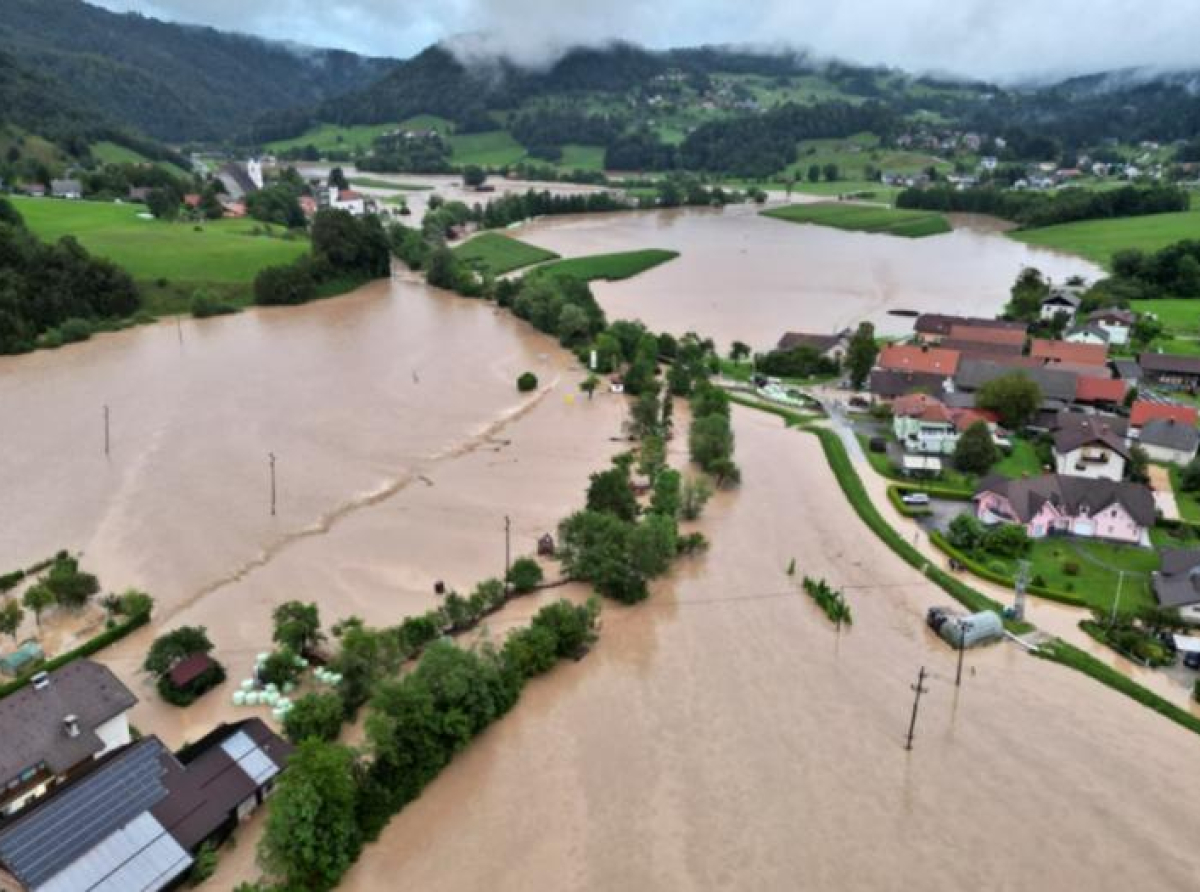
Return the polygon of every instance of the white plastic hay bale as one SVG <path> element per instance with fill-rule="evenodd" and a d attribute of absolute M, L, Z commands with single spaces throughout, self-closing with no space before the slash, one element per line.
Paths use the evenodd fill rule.
<path fill-rule="evenodd" d="M 242 691 L 250 691 L 254 689 L 255 685 L 254 679 L 247 679 L 241 680 L 240 687 Z"/>
<path fill-rule="evenodd" d="M 246 694 L 245 703 L 248 706 L 255 706 L 259 705 L 261 697 L 260 692 L 255 691 L 251 691 Z"/>
<path fill-rule="evenodd" d="M 234 692 L 232 696 L 232 701 L 235 706 L 245 706 L 246 692 L 238 690 Z"/>
<path fill-rule="evenodd" d="M 297 655 L 294 658 L 294 665 L 299 668 L 303 668 L 305 665 L 305 660 L 301 656 Z"/>
<path fill-rule="evenodd" d="M 260 652 L 256 657 L 256 663 L 260 664 L 265 662 L 269 656 L 269 652 Z"/>

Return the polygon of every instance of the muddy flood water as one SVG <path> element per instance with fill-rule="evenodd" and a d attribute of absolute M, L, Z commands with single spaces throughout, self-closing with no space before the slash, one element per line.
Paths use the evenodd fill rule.
<path fill-rule="evenodd" d="M 892 309 L 992 316 L 1002 308 L 1021 268 L 1032 265 L 1058 282 L 1075 274 L 1094 280 L 1102 271 L 1079 258 L 1030 247 L 1002 236 L 988 220 L 960 218 L 963 225 L 948 234 L 918 239 L 889 237 L 793 223 L 760 216 L 757 207 L 735 205 L 719 210 L 684 209 L 642 213 L 545 218 L 513 230 L 513 236 L 569 257 L 656 247 L 680 252 L 680 257 L 630 280 L 593 285 L 599 300 L 612 318 L 641 319 L 654 330 L 702 332 L 724 346 L 738 339 L 760 350 L 772 347 L 784 331 L 831 332 L 866 319 L 875 323 L 879 334 L 910 334 L 913 321 L 887 314 Z"/>
<path fill-rule="evenodd" d="M 954 655 L 925 630 L 924 610 L 946 599 L 870 534 L 842 497 L 814 438 L 783 428 L 777 418 L 738 409 L 734 419 L 745 485 L 710 502 L 703 528 L 713 548 L 681 566 L 639 607 L 604 606 L 602 640 L 589 656 L 531 684 L 515 709 L 473 744 L 367 848 L 341 887 L 352 892 L 459 890 L 1129 889 L 1194 890 L 1200 870 L 1194 832 L 1200 824 L 1200 739 L 1080 674 L 1036 660 L 1008 642 L 970 655 L 963 688 L 953 686 Z M 493 308 L 398 279 L 305 307 L 182 323 L 137 329 L 53 352 L 0 360 L 0 569 L 23 566 L 61 547 L 79 551 L 108 588 L 143 587 L 157 598 L 154 624 L 101 654 L 140 697 L 133 723 L 176 747 L 217 722 L 256 714 L 229 706 L 229 690 L 269 644 L 271 609 L 286 599 L 317 601 L 327 624 L 353 613 L 380 625 L 432 606 L 435 579 L 465 589 L 504 566 L 504 515 L 511 515 L 517 555 L 580 503 L 588 476 L 621 447 L 622 397 L 577 392 L 582 372 L 555 344 Z M 808 256 L 762 292 L 775 321 L 749 286 L 702 317 L 682 287 L 632 281 L 599 289 L 613 317 L 626 289 L 665 295 L 660 326 L 754 339 L 742 316 L 771 331 L 833 325 L 851 313 L 786 284 L 832 278 L 819 270 L 824 231 L 748 217 L 745 228 L 778 227 L 778 256 Z M 164 706 L 138 667 L 154 634 L 181 623 L 207 625 L 232 681 L 185 711 Z M 536 225 L 527 237 L 573 254 L 671 243 L 654 232 L 691 231 L 700 267 L 741 229 L 724 225 L 727 212 L 628 216 L 645 241 L 571 220 Z M 821 576 L 846 591 L 855 625 L 840 635 L 797 588 L 802 574 Z M 208 885 L 223 890 L 252 877 L 257 818 Z M 891 298 L 909 306 L 932 275 L 924 266 L 888 264 L 921 279 L 897 279 Z M 903 747 L 917 669 L 930 669 L 912 753 Z M 955 255 L 942 267 L 946 278 L 970 277 L 974 264 Z M 850 279 L 862 274 L 852 256 L 834 253 L 825 259 Z M 540 376 L 538 393 L 518 395 L 514 380 L 526 368 Z M 270 516 L 268 453 L 277 458 L 278 511 Z M 1004 291 L 1016 269 L 967 280 Z M 499 622 L 520 622 L 537 607 L 517 602 Z M 112 417 L 112 453 L 103 454 L 102 406 Z M 861 305 L 885 307 L 871 291 Z M 751 263 L 746 282 L 766 274 Z"/>

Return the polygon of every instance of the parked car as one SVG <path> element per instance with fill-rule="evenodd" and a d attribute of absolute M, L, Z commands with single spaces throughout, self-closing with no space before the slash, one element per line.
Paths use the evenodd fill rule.
<path fill-rule="evenodd" d="M 884 437 L 876 436 L 869 439 L 869 448 L 872 453 L 883 454 L 887 452 L 887 442 Z"/>
<path fill-rule="evenodd" d="M 1188 653 L 1184 656 L 1183 663 L 1187 668 L 1195 670 L 1200 670 L 1200 652 L 1193 651 Z"/>
<path fill-rule="evenodd" d="M 903 504 L 911 506 L 926 506 L 930 504 L 930 498 L 928 494 L 920 492 L 910 492 L 901 495 L 901 500 Z"/>

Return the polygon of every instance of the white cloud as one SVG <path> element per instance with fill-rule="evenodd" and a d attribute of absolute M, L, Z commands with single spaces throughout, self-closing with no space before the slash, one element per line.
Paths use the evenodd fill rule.
<path fill-rule="evenodd" d="M 235 0 L 98 0 L 106 7 L 324 46 L 337 46 L 369 54 L 405 57 L 438 40 L 470 34 L 470 46 L 508 54 L 530 63 L 544 62 L 564 46 L 622 39 L 656 47 L 714 43 L 787 45 L 861 63 L 883 63 L 919 72 L 935 71 L 1006 80 L 1078 73 L 1129 66 L 1200 67 L 1194 36 L 1200 32 L 1200 4 L 1187 0 L 871 0 L 762 0 L 758 3 L 731 3 L 726 0 L 330 0 L 277 0 L 258 4 Z"/>

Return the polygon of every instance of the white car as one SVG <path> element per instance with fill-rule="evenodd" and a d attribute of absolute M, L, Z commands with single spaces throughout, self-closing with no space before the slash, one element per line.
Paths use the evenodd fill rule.
<path fill-rule="evenodd" d="M 906 505 L 913 506 L 926 506 L 930 504 L 930 497 L 925 493 L 916 492 L 912 493 L 906 493 L 901 496 L 901 502 Z"/>

